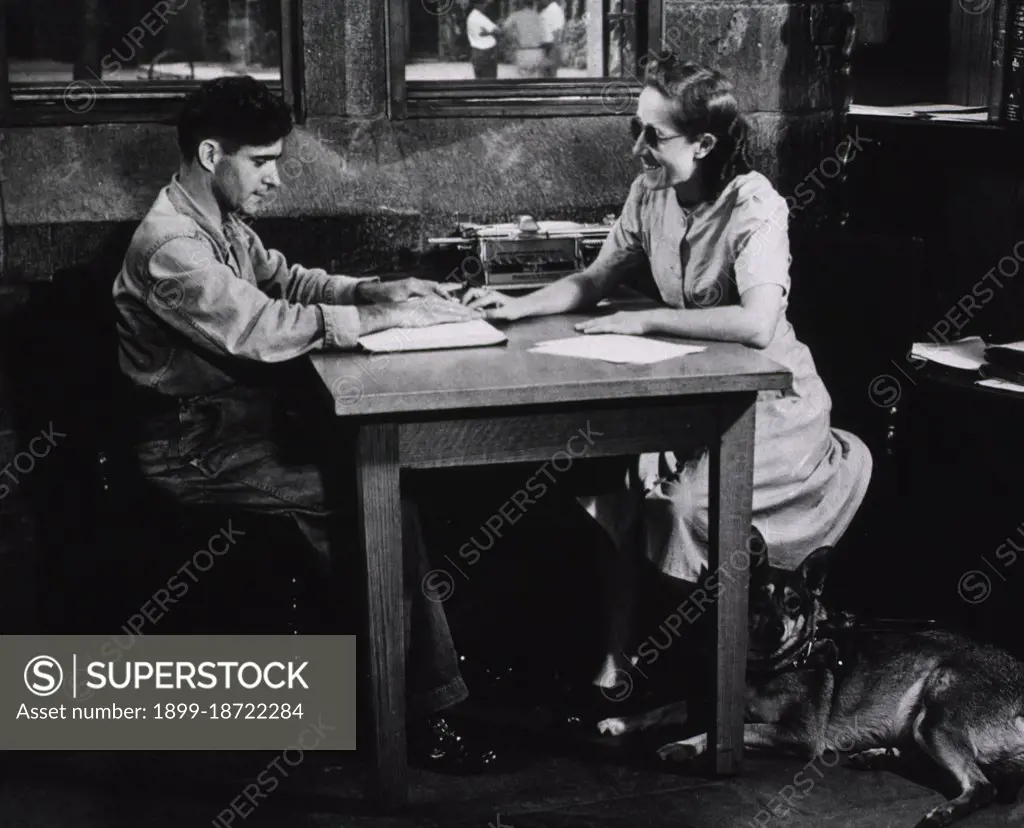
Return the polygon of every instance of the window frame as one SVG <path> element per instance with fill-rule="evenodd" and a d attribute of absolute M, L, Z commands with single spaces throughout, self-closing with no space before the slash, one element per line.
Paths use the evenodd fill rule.
<path fill-rule="evenodd" d="M 74 80 L 52 84 L 36 84 L 13 87 L 10 79 L 7 49 L 6 3 L 0 3 L 0 126 L 69 126 L 95 124 L 152 122 L 167 124 L 175 124 L 183 98 L 199 85 L 199 81 L 169 81 L 150 84 L 135 82 L 117 82 L 90 84 L 94 89 L 95 103 L 84 112 L 74 112 L 64 103 L 64 97 Z M 281 0 L 281 80 L 267 84 L 291 106 L 297 124 L 305 121 L 305 98 L 303 52 L 302 11 L 303 0 Z M 95 91 L 95 85 L 103 85 L 103 89 Z"/>
<path fill-rule="evenodd" d="M 632 76 L 516 82 L 477 80 L 453 81 L 407 81 L 405 77 L 406 64 L 402 46 L 406 21 L 406 0 L 387 0 L 385 11 L 385 28 L 387 63 L 388 116 L 392 119 L 444 117 L 529 117 L 621 115 L 634 108 L 642 86 L 639 67 L 644 56 L 655 51 L 653 45 L 661 46 L 664 21 L 664 0 L 631 0 L 636 20 L 640 21 L 639 7 L 646 6 L 646 28 L 637 22 L 634 49 L 639 64 Z"/>

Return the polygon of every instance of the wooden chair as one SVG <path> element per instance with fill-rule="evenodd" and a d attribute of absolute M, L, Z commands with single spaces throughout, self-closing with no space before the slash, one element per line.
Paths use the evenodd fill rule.
<path fill-rule="evenodd" d="M 907 424 L 915 398 L 915 380 L 907 356 L 917 330 L 917 306 L 924 270 L 924 245 L 921 239 L 838 230 L 816 230 L 791 233 L 791 289 L 788 314 L 798 338 L 810 349 L 819 373 L 832 399 L 832 424 L 860 436 L 871 452 L 874 464 L 871 486 L 854 522 L 836 549 L 836 559 L 844 574 L 831 583 L 863 598 L 889 599 L 879 593 L 878 571 L 891 572 L 890 584 L 900 581 L 900 566 L 912 567 L 909 557 L 892 556 L 893 546 L 902 543 L 896 533 L 906 524 L 900 485 L 908 455 Z"/>

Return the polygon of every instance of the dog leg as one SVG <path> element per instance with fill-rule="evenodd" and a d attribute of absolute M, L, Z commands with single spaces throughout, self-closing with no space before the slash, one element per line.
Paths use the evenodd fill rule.
<path fill-rule="evenodd" d="M 807 740 L 794 731 L 775 724 L 755 723 L 746 723 L 744 727 L 744 747 L 749 748 L 786 749 L 805 753 L 808 749 Z M 707 734 L 706 733 L 667 744 L 658 749 L 658 755 L 661 759 L 679 762 L 687 762 L 703 754 L 707 749 Z"/>
<path fill-rule="evenodd" d="M 848 762 L 850 767 L 859 770 L 878 771 L 895 769 L 900 761 L 900 751 L 896 748 L 872 748 L 850 755 Z"/>
<path fill-rule="evenodd" d="M 667 744 L 658 749 L 657 754 L 662 760 L 683 763 L 692 760 L 706 752 L 707 746 L 707 734 L 703 733 L 690 738 Z"/>
<path fill-rule="evenodd" d="M 781 750 L 794 752 L 803 755 L 809 753 L 814 753 L 808 734 L 776 723 L 755 723 L 744 725 L 744 747 L 754 749 L 765 749 L 775 751 Z"/>
<path fill-rule="evenodd" d="M 688 718 L 688 708 L 686 702 L 675 702 L 647 712 L 630 716 L 607 718 L 598 723 L 597 727 L 600 733 L 615 736 L 644 730 L 657 726 L 664 726 L 672 724 L 684 724 Z"/>
<path fill-rule="evenodd" d="M 972 812 L 989 804 L 996 797 L 996 789 L 975 761 L 972 748 L 963 732 L 954 725 L 950 726 L 943 722 L 930 722 L 926 720 L 915 730 L 915 739 L 924 751 L 938 764 L 950 772 L 959 783 L 961 790 L 959 795 L 929 811 L 915 828 L 931 828 L 950 825 Z"/>
<path fill-rule="evenodd" d="M 986 775 L 996 787 L 996 801 L 1001 804 L 1015 804 L 1018 798 L 1021 789 L 1024 784 L 1024 778 L 1019 767 L 990 767 L 985 769 Z"/>

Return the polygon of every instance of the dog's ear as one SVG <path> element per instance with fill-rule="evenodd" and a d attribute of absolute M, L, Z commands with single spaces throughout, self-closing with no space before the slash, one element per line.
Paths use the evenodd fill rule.
<path fill-rule="evenodd" d="M 767 545 L 763 536 L 755 526 L 751 526 L 751 530 L 746 544 L 749 555 L 751 581 L 768 577 L 770 567 L 769 563 Z"/>
<path fill-rule="evenodd" d="M 810 554 L 798 567 L 798 572 L 811 593 L 817 597 L 821 595 L 824 588 L 827 572 L 828 555 L 832 547 L 820 547 Z"/>

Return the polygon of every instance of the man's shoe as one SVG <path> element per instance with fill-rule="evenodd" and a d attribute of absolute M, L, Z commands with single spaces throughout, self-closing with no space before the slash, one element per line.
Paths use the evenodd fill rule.
<path fill-rule="evenodd" d="M 513 769 L 505 750 L 499 750 L 482 737 L 478 730 L 462 720 L 441 714 L 436 714 L 423 720 L 409 723 L 408 731 L 409 761 L 411 765 L 436 772 L 458 774 L 476 774 L 488 772 L 500 772 Z"/>
<path fill-rule="evenodd" d="M 525 671 L 517 670 L 509 663 L 487 663 L 477 657 L 469 657 L 465 654 L 459 654 L 459 670 L 473 697 L 483 699 L 498 699 L 522 697 Z"/>

